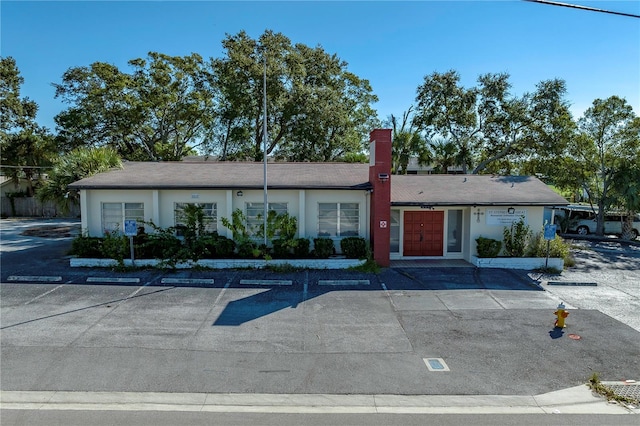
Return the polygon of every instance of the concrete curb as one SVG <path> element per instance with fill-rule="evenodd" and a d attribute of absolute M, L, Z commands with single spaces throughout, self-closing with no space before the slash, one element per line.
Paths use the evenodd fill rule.
<path fill-rule="evenodd" d="M 0 409 L 23 410 L 145 411 L 171 411 L 255 413 L 287 413 L 416 414 L 575 414 L 640 414 L 640 410 L 628 408 L 618 404 L 609 403 L 601 397 L 592 393 L 586 385 L 534 396 L 482 395 L 361 395 L 307 394 L 167 393 L 33 391 L 0 391 Z"/>
<path fill-rule="evenodd" d="M 316 269 L 346 269 L 363 265 L 367 260 L 353 259 L 274 259 L 270 260 L 256 259 L 202 259 L 194 262 L 193 261 L 181 262 L 175 265 L 176 269 L 190 269 L 196 267 L 200 267 L 214 269 L 243 269 L 247 268 L 260 269 L 264 269 L 268 267 L 286 267 Z M 83 258 L 70 258 L 70 267 L 113 267 L 118 266 L 117 260 L 111 259 Z M 132 262 L 131 259 L 124 259 L 124 266 L 129 267 L 157 267 L 163 263 L 156 259 L 139 259 Z"/>

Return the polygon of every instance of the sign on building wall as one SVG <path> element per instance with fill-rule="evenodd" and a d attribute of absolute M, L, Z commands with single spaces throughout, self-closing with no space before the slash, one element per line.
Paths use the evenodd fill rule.
<path fill-rule="evenodd" d="M 513 223 L 518 221 L 522 218 L 524 218 L 524 223 L 527 224 L 527 209 L 487 209 L 485 217 L 486 217 L 486 224 L 489 225 L 510 226 Z"/>

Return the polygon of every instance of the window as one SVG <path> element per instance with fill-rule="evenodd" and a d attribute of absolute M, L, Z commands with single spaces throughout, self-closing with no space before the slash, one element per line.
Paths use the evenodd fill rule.
<path fill-rule="evenodd" d="M 175 203 L 174 218 L 175 226 L 178 227 L 176 233 L 177 236 L 183 236 L 183 232 L 179 227 L 181 225 L 186 225 L 186 219 L 184 209 L 186 205 L 198 206 L 202 207 L 204 215 L 205 231 L 208 232 L 217 232 L 217 207 L 216 203 Z"/>
<path fill-rule="evenodd" d="M 264 226 L 264 203 L 248 202 L 246 205 L 246 217 L 248 230 L 254 235 L 257 233 L 258 229 L 262 229 Z M 268 203 L 268 211 L 275 211 L 279 215 L 287 212 L 287 203 Z"/>
<path fill-rule="evenodd" d="M 144 203 L 102 203 L 102 227 L 104 231 L 117 231 L 124 232 L 124 220 L 133 220 L 140 221 L 144 220 Z"/>
<path fill-rule="evenodd" d="M 319 216 L 318 237 L 338 237 L 359 236 L 359 203 L 319 203 Z"/>
<path fill-rule="evenodd" d="M 390 219 L 390 252 L 395 253 L 399 253 L 400 249 L 400 211 L 392 209 Z"/>
<path fill-rule="evenodd" d="M 462 210 L 448 210 L 448 226 L 447 239 L 448 243 L 447 250 L 450 253 L 458 253 L 462 251 Z"/>

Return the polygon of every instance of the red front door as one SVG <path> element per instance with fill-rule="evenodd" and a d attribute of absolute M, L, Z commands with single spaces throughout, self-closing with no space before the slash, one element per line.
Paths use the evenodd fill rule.
<path fill-rule="evenodd" d="M 444 211 L 404 211 L 404 256 L 443 256 Z"/>

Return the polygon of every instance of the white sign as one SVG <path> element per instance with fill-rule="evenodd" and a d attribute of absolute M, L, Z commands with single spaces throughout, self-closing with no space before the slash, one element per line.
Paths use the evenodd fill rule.
<path fill-rule="evenodd" d="M 519 209 L 487 209 L 485 217 L 486 217 L 486 225 L 492 225 L 509 226 L 515 222 L 519 221 L 522 218 L 524 218 L 524 223 L 527 224 L 527 209 Z"/>

